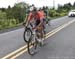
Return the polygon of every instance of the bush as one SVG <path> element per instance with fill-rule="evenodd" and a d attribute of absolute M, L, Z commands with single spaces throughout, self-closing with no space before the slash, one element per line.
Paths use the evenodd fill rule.
<path fill-rule="evenodd" d="M 49 16 L 52 17 L 56 17 L 60 16 L 60 12 L 59 14 L 56 10 L 50 10 L 49 12 Z"/>
<path fill-rule="evenodd" d="M 51 17 L 55 17 L 54 16 L 56 12 L 55 10 L 49 10 L 49 14 Z"/>
<path fill-rule="evenodd" d="M 16 19 L 1 19 L 0 22 L 0 29 L 8 28 L 12 27 L 17 26 L 17 24 Z"/>
<path fill-rule="evenodd" d="M 0 9 L 0 19 L 6 19 L 6 13 L 1 11 Z"/>
<path fill-rule="evenodd" d="M 60 13 L 60 16 L 64 16 L 68 14 L 66 13 Z"/>

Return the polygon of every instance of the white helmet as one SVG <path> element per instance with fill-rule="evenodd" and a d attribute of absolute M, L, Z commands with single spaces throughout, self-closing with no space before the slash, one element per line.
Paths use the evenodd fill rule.
<path fill-rule="evenodd" d="M 30 11 L 33 11 L 34 9 L 34 7 L 30 7 Z"/>

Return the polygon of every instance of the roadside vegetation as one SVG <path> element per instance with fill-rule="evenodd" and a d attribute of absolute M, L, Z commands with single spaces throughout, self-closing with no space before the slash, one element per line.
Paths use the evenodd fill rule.
<path fill-rule="evenodd" d="M 26 16 L 26 7 L 30 6 L 29 5 L 25 3 L 21 2 L 22 3 L 15 4 L 14 7 L 7 6 L 9 7 L 7 8 L 0 8 L 0 30 L 7 28 L 16 27 L 14 26 L 19 26 L 19 24 L 23 22 Z M 64 4 L 63 6 L 59 4 L 58 3 L 58 8 L 56 9 L 52 8 L 48 9 L 49 13 L 49 16 L 47 16 L 51 19 L 64 16 L 68 14 L 68 13 L 71 9 L 75 9 L 75 1 L 73 5 L 70 3 Z"/>

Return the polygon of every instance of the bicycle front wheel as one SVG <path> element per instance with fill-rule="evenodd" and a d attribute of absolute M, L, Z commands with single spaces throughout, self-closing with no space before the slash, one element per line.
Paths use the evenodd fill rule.
<path fill-rule="evenodd" d="M 23 35 L 24 40 L 26 43 L 30 42 L 30 38 L 32 37 L 32 32 L 30 28 L 26 28 Z"/>

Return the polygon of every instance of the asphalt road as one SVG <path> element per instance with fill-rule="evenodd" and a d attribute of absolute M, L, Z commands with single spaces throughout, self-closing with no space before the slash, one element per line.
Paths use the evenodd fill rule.
<path fill-rule="evenodd" d="M 47 44 L 41 48 L 39 52 L 33 56 L 31 56 L 26 53 L 25 53 L 15 59 L 75 59 L 75 22 L 65 28 L 61 30 L 51 37 L 46 40 L 46 42 Z"/>
<path fill-rule="evenodd" d="M 0 57 L 2 57 L 8 54 L 8 53 L 10 53 L 16 50 L 17 49 L 25 45 L 25 43 L 23 39 L 23 32 L 24 32 L 24 28 L 21 28 L 21 29 L 17 29 L 18 30 L 10 31 L 10 32 L 2 33 L 2 34 L 0 34 Z M 63 45 L 61 46 L 61 42 L 63 44 L 63 37 L 65 41 L 66 35 L 63 34 L 67 34 L 67 36 L 69 36 L 68 39 L 70 36 L 68 35 L 69 33 L 65 33 L 64 30 L 62 32 L 59 32 L 59 33 L 62 33 L 61 35 L 64 35 L 65 37 L 62 36 L 59 37 L 60 34 L 57 34 L 58 36 L 54 37 L 55 35 L 53 36 L 53 38 L 52 37 L 48 39 L 51 39 L 50 41 L 47 40 L 49 42 L 48 45 L 46 47 L 41 48 L 41 52 L 36 55 L 35 55 L 35 57 L 32 58 L 32 59 L 34 58 L 34 59 L 43 59 L 44 58 L 44 59 L 47 59 L 46 57 L 49 56 L 53 55 L 53 56 L 57 54 L 58 55 L 58 54 L 61 54 L 61 52 L 60 51 L 63 51 L 63 54 L 64 52 L 67 52 L 63 50 L 63 47 L 65 49 Z M 74 19 L 74 17 L 73 18 L 69 18 L 66 16 L 65 17 L 62 17 L 55 20 L 53 20 L 50 22 L 51 23 L 51 26 L 47 26 L 47 32 L 48 32 L 54 29 L 54 28 L 57 28 L 58 26 L 62 25 L 62 24 L 67 23 L 68 21 L 70 21 Z M 28 55 L 25 56 L 24 54 L 23 57 L 20 56 L 18 59 L 28 59 L 29 58 L 30 59 L 31 57 L 28 56 Z M 68 45 L 68 41 L 67 41 L 67 45 Z M 48 59 L 51 59 L 48 57 Z M 58 40 L 56 40 L 57 38 Z M 55 51 L 54 53 L 53 51 Z M 57 53 L 58 51 L 59 53 Z M 49 55 L 48 53 L 50 53 Z M 45 56 L 47 54 L 47 56 Z M 36 58 L 36 56 L 38 57 Z M 61 47 L 62 47 L 62 50 Z M 50 51 L 50 52 L 47 52 Z M 60 38 L 62 38 L 60 39 Z M 60 41 L 60 40 L 62 40 Z M 54 43 L 54 42 L 56 42 Z M 52 47 L 50 48 L 50 47 Z M 47 51 L 45 52 L 45 51 Z M 42 54 L 44 54 L 42 55 Z M 41 56 L 39 57 L 39 56 Z M 74 28 L 74 27 L 73 27 Z M 70 30 L 71 30 L 71 29 Z M 67 30 L 68 31 L 68 30 Z M 64 32 L 64 33 L 63 32 Z M 74 33 L 74 32 L 73 32 Z M 70 39 L 69 39 L 70 40 Z M 52 41 L 52 42 L 51 41 Z M 51 43 L 50 42 L 51 42 Z M 53 42 L 53 43 L 52 42 Z M 65 44 L 66 44 L 66 43 Z M 69 44 L 70 45 L 70 44 Z M 69 47 L 68 47 L 69 48 Z M 61 49 L 61 50 L 60 49 Z M 44 57 L 43 57 L 44 56 Z M 44 57 L 45 57 L 45 58 Z"/>

